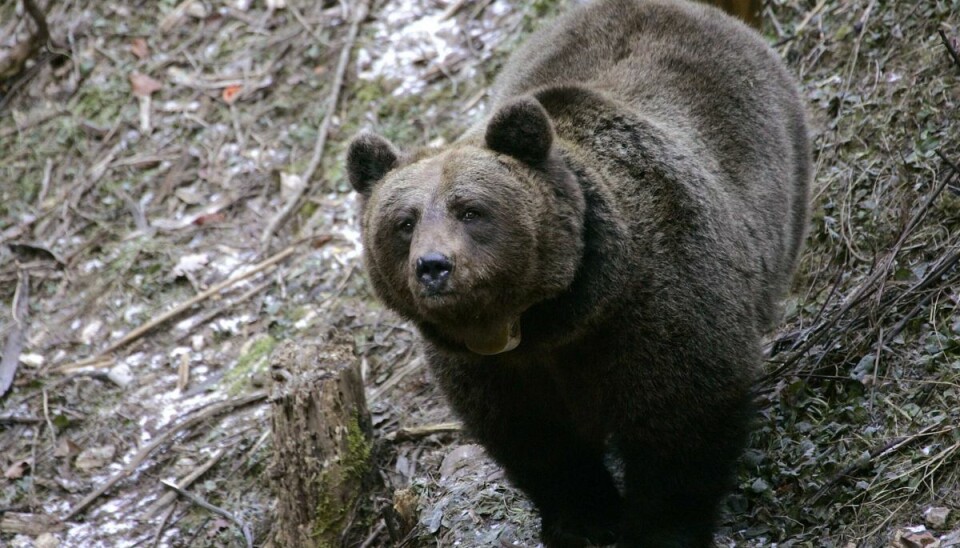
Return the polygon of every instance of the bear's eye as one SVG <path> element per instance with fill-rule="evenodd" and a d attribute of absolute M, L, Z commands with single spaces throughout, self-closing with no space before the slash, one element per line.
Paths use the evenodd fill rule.
<path fill-rule="evenodd" d="M 413 219 L 408 218 L 400 221 L 397 226 L 397 230 L 404 235 L 408 235 L 413 232 L 414 227 L 415 223 Z"/>
<path fill-rule="evenodd" d="M 481 217 L 481 213 L 475 209 L 466 209 L 461 215 L 461 221 L 466 222 L 470 222 L 478 219 Z"/>

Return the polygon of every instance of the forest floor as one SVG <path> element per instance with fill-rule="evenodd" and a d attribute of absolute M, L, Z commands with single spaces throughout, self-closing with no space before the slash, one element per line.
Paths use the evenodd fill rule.
<path fill-rule="evenodd" d="M 483 115 L 493 74 L 525 35 L 574 0 L 377 0 L 363 18 L 361 1 L 250 0 L 117 1 L 60 0 L 45 14 L 50 39 L 12 68 L 5 64 L 37 29 L 19 1 L 0 4 L 0 458 L 0 546 L 243 546 L 245 527 L 257 546 L 269 542 L 274 500 L 266 476 L 272 453 L 266 372 L 278 341 L 321 341 L 334 332 L 352 336 L 362 363 L 384 487 L 367 501 L 374 512 L 343 534 L 347 546 L 537 546 L 538 520 L 530 505 L 473 442 L 460 431 L 425 367 L 412 328 L 374 302 L 361 265 L 355 200 L 344 177 L 344 145 L 359 129 L 372 128 L 404 147 L 448 142 Z M 960 546 L 960 57 L 960 1 L 768 0 L 763 32 L 799 78 L 811 117 L 816 167 L 811 230 L 781 329 L 771 336 L 759 394 L 761 412 L 717 541 L 728 546 Z M 401 540 L 378 515 L 398 494 L 411 500 L 415 527 Z M 223 516 L 171 494 L 160 480 L 170 480 L 225 511 Z M 403 428 L 440 425 L 426 434 L 396 436 Z"/>

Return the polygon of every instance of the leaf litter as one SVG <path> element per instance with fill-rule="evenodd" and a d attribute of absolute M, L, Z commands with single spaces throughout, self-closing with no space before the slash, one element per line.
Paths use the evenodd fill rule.
<path fill-rule="evenodd" d="M 374 302 L 362 274 L 356 206 L 341 169 L 345 143 L 359 128 L 372 127 L 407 147 L 448 141 L 480 117 L 495 69 L 530 29 L 573 3 L 565 0 L 458 2 L 403 0 L 379 1 L 361 27 L 322 160 L 311 180 L 296 180 L 309 160 L 350 19 L 341 3 L 166 2 L 135 10 L 120 2 L 53 3 L 47 15 L 51 36 L 71 50 L 67 61 L 36 58 L 29 78 L 7 94 L 0 120 L 0 340 L 9 336 L 17 281 L 29 274 L 30 312 L 13 385 L 0 413 L 0 464 L 6 476 L 0 490 L 0 542 L 15 546 L 243 545 L 240 527 L 183 499 L 155 510 L 170 491 L 158 481 L 166 478 L 250 526 L 256 544 L 268 540 L 272 500 L 265 475 L 270 455 L 267 409 L 257 397 L 271 340 L 318 338 L 334 330 L 352 335 L 362 358 L 375 427 L 382 442 L 378 464 L 387 488 L 369 501 L 378 513 L 395 504 L 414 515 L 402 532 L 408 545 L 536 545 L 537 521 L 528 502 L 458 428 L 417 429 L 423 435 L 393 435 L 453 419 L 424 368 L 412 329 Z M 782 329 L 772 336 L 760 395 L 760 417 L 718 540 L 728 546 L 862 546 L 959 545 L 960 467 L 960 329 L 956 320 L 960 221 L 960 146 L 956 122 L 960 71 L 948 48 L 960 37 L 957 1 L 907 2 L 773 0 L 765 13 L 765 33 L 800 76 L 813 120 L 817 174 L 810 236 Z M 389 546 L 400 543 L 377 517 L 350 532 L 351 545 Z M 263 249 L 260 240 L 263 228 L 301 189 L 304 197 Z M 179 306 L 287 250 L 281 259 L 179 311 Z M 101 352 L 170 310 L 178 314 L 109 353 Z M 45 516 L 65 516 L 109 481 L 116 482 L 59 527 Z M 23 20 L 14 2 L 0 6 L 2 26 Z M 49 252 L 53 262 L 17 252 L 31 248 Z M 154 80 L 133 85 L 132 74 Z"/>

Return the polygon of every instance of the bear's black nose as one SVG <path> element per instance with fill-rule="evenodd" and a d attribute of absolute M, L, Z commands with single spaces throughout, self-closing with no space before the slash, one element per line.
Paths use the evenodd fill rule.
<path fill-rule="evenodd" d="M 449 276 L 453 266 L 449 258 L 442 254 L 437 252 L 430 252 L 417 259 L 416 264 L 416 275 L 419 282 L 431 291 L 437 291 L 443 288 Z"/>

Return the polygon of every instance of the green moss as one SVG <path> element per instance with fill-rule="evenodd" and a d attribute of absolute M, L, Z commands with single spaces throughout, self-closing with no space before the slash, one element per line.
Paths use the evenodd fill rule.
<path fill-rule="evenodd" d="M 268 359 L 277 343 L 275 339 L 269 335 L 261 335 L 249 343 L 247 349 L 239 358 L 236 365 L 224 375 L 223 383 L 227 386 L 226 391 L 232 396 L 239 394 L 249 383 L 252 376 L 256 373 L 265 371 L 268 366 Z"/>
<path fill-rule="evenodd" d="M 326 548 L 333 545 L 328 538 L 331 531 L 338 531 L 345 514 L 345 509 L 330 497 L 330 483 L 326 474 L 322 474 L 318 479 L 316 485 L 320 497 L 318 502 L 311 535 L 318 548 Z"/>
<path fill-rule="evenodd" d="M 344 468 L 349 476 L 354 479 L 361 480 L 366 476 L 370 468 L 371 444 L 368 440 L 365 433 L 361 427 L 358 419 L 356 417 L 348 424 L 347 435 L 347 453 Z"/>
<path fill-rule="evenodd" d="M 347 425 L 346 438 L 346 449 L 338 476 L 332 479 L 329 473 L 324 473 L 316 480 L 316 487 L 319 497 L 312 529 L 312 537 L 318 547 L 325 547 L 334 545 L 331 539 L 338 539 L 343 531 L 345 519 L 350 508 L 354 507 L 355 500 L 340 502 L 331 496 L 331 485 L 338 486 L 346 481 L 362 482 L 371 470 L 371 458 L 372 446 L 355 416 Z"/>

